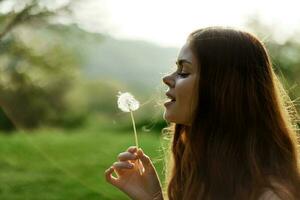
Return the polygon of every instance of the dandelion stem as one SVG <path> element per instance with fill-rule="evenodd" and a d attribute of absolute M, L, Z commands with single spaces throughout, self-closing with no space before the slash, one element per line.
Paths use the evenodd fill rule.
<path fill-rule="evenodd" d="M 133 115 L 133 113 L 131 110 L 130 112 L 133 125 L 134 132 L 135 136 L 135 141 L 137 149 L 138 147 L 138 140 L 137 136 L 135 123 Z"/>
<path fill-rule="evenodd" d="M 134 132 L 135 136 L 135 141 L 137 149 L 139 148 L 138 145 L 138 140 L 136 130 L 135 123 L 133 115 L 133 113 L 131 110 L 130 112 L 133 125 Z M 138 166 L 138 170 L 139 168 L 140 175 L 142 175 L 144 171 L 144 168 L 143 168 L 140 160 L 139 159 L 137 160 L 139 165 Z"/>

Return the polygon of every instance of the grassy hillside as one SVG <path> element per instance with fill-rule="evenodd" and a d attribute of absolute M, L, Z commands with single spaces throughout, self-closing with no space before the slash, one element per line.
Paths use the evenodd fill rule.
<path fill-rule="evenodd" d="M 129 199 L 122 193 L 109 184 L 104 181 L 104 172 L 112 163 L 116 161 L 118 154 L 134 144 L 134 138 L 132 132 L 121 132 L 79 131 L 70 133 L 59 131 L 44 130 L 33 134 L 26 134 L 20 133 L 10 136 L 0 135 L 0 199 L 11 200 L 25 199 L 32 200 L 87 200 L 102 200 Z M 163 155 L 159 152 L 161 144 L 161 138 L 159 134 L 145 133 L 140 133 L 139 138 L 141 147 L 144 149 L 145 153 L 151 156 L 152 160 L 158 160 Z M 161 177 L 163 163 L 159 161 L 155 163 Z"/>

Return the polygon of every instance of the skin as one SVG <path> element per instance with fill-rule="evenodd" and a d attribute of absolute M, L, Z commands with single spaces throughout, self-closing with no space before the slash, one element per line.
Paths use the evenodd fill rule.
<path fill-rule="evenodd" d="M 197 72 L 195 64 L 195 60 L 192 53 L 187 42 L 180 50 L 176 64 L 177 64 L 177 70 L 171 74 L 167 75 L 168 76 L 163 77 L 163 81 L 169 88 L 168 93 L 172 94 L 176 101 L 170 105 L 166 106 L 164 114 L 164 119 L 169 122 L 172 122 L 189 126 L 191 122 L 192 114 L 191 110 L 193 109 L 193 99 L 196 81 L 197 81 Z"/>
<path fill-rule="evenodd" d="M 144 154 L 142 150 L 132 146 L 127 149 L 127 151 L 120 153 L 118 157 L 118 162 L 116 162 L 108 169 L 105 172 L 106 181 L 110 183 L 128 195 L 131 199 L 136 200 L 163 200 L 161 185 L 160 181 L 155 168 L 152 162 L 148 156 Z M 140 160 L 145 170 L 141 175 L 138 167 L 141 167 L 137 159 Z M 113 171 L 117 173 L 117 177 L 112 176 Z"/>
<path fill-rule="evenodd" d="M 151 160 L 142 150 L 133 146 L 118 155 L 118 161 L 105 171 L 105 177 L 107 182 L 113 185 L 128 195 L 132 200 L 162 200 L 163 198 L 161 184 L 155 168 Z M 192 100 L 194 87 L 196 80 L 196 70 L 193 55 L 187 43 L 180 50 L 176 64 L 178 66 L 176 71 L 164 77 L 163 76 L 163 81 L 169 88 L 168 92 L 174 97 L 176 101 L 165 108 L 164 119 L 169 122 L 173 122 L 179 124 L 190 125 L 191 119 L 191 109 L 193 104 Z M 145 168 L 144 172 L 141 174 L 139 168 Z M 113 172 L 116 172 L 117 177 L 113 176 Z"/>

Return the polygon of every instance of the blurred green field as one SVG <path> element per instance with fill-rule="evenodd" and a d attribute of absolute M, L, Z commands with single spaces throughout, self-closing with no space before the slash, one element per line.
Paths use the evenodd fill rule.
<path fill-rule="evenodd" d="M 104 172 L 112 163 L 116 161 L 118 154 L 134 144 L 134 137 L 133 132 L 88 130 L 71 131 L 40 130 L 30 134 L 18 133 L 11 135 L 6 135 L 0 134 L 0 199 L 7 200 L 81 200 L 116 200 L 129 199 L 127 196 L 109 184 L 105 182 L 104 176 Z M 156 132 L 148 132 L 146 133 L 139 133 L 139 142 L 145 153 L 151 156 L 162 180 L 163 165 L 161 147 L 163 141 L 160 133 Z"/>

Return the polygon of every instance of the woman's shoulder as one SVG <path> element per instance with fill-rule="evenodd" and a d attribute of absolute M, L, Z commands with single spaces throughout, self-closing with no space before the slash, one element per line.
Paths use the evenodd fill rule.
<path fill-rule="evenodd" d="M 272 190 L 268 189 L 266 190 L 265 190 L 259 198 L 258 200 L 282 200 L 279 196 L 275 194 Z"/>

